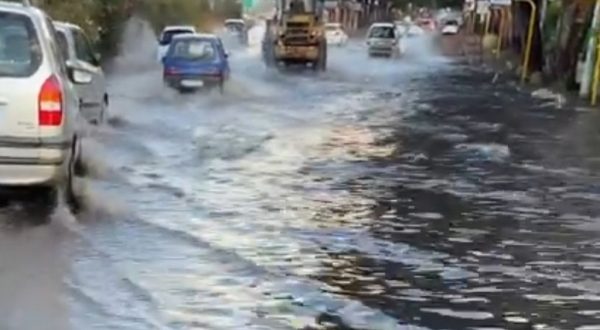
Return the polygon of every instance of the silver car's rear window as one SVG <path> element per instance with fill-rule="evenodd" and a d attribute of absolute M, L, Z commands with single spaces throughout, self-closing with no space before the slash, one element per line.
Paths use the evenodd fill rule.
<path fill-rule="evenodd" d="M 395 32 L 393 27 L 381 26 L 377 26 L 372 28 L 368 37 L 371 38 L 378 38 L 393 39 L 395 36 Z"/>
<path fill-rule="evenodd" d="M 41 64 L 42 60 L 42 54 L 37 34 L 31 19 L 26 16 L 20 14 L 4 12 L 0 12 L 0 77 L 26 77 L 30 76 L 37 71 Z"/>

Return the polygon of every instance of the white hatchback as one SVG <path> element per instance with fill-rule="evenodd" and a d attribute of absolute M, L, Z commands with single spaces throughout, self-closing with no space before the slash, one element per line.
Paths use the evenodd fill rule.
<path fill-rule="evenodd" d="M 73 63 L 87 70 L 92 76 L 92 80 L 90 84 L 76 86 L 80 98 L 81 110 L 85 118 L 91 123 L 102 124 L 108 116 L 109 95 L 108 95 L 105 76 L 100 61 L 100 55 L 94 51 L 92 46 L 84 32 L 79 26 L 73 24 L 61 22 L 55 22 L 54 24 L 58 33 L 59 43 L 63 52 L 63 56 Z"/>
<path fill-rule="evenodd" d="M 164 56 L 165 56 L 169 48 L 171 42 L 174 36 L 181 34 L 196 34 L 196 28 L 192 26 L 168 26 L 163 29 L 158 40 L 157 61 L 161 63 Z"/>
<path fill-rule="evenodd" d="M 348 35 L 344 31 L 340 23 L 327 23 L 325 26 L 325 31 L 326 39 L 328 44 L 333 45 L 342 46 L 346 44 L 348 40 Z"/>
<path fill-rule="evenodd" d="M 0 190 L 16 191 L 26 187 L 29 192 L 34 187 L 38 197 L 42 197 L 45 212 L 53 209 L 59 193 L 63 193 L 67 201 L 75 203 L 73 191 L 73 179 L 78 169 L 79 159 L 81 152 L 77 126 L 80 120 L 79 101 L 73 83 L 86 84 L 91 83 L 92 75 L 84 68 L 78 67 L 76 63 L 67 62 L 63 57 L 57 41 L 57 34 L 50 18 L 41 9 L 30 6 L 26 0 L 23 4 L 4 2 L 0 2 Z"/>

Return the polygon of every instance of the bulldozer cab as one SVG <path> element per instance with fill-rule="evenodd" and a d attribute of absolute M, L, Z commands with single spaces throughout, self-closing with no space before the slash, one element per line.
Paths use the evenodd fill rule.
<path fill-rule="evenodd" d="M 320 20 L 322 16 L 324 6 L 324 2 L 321 0 L 279 0 L 278 5 L 278 12 L 280 17 L 306 16 L 310 16 L 314 17 L 316 21 Z"/>

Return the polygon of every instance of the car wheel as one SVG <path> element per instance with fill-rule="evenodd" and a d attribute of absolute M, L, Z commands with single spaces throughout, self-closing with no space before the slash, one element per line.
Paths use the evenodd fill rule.
<path fill-rule="evenodd" d="M 327 48 L 323 42 L 324 47 L 323 45 L 321 48 L 321 55 L 319 61 L 319 71 L 326 71 L 327 67 Z"/>
<path fill-rule="evenodd" d="M 74 185 L 75 177 L 80 175 L 78 174 L 83 174 L 84 170 L 85 170 L 83 164 L 81 157 L 81 147 L 79 142 L 76 138 L 72 148 L 72 153 L 68 168 L 66 181 L 64 187 L 64 195 L 65 201 L 67 205 L 73 214 L 79 213 L 80 209 L 80 204 L 75 193 Z"/>
<path fill-rule="evenodd" d="M 58 189 L 55 187 L 39 187 L 41 188 L 36 188 L 31 192 L 31 196 L 27 199 L 25 207 L 26 222 L 30 225 L 37 226 L 45 225 L 49 223 L 51 219 L 51 216 L 58 204 Z"/>
<path fill-rule="evenodd" d="M 103 101 L 98 115 L 97 124 L 99 126 L 104 124 L 107 118 L 107 112 L 108 104 L 106 99 Z"/>
<path fill-rule="evenodd" d="M 86 167 L 83 160 L 83 153 L 82 149 L 81 144 L 77 138 L 76 138 L 73 145 L 71 162 L 72 162 L 72 172 L 75 176 L 84 177 L 87 173 Z"/>
<path fill-rule="evenodd" d="M 220 94 L 223 95 L 225 91 L 225 80 L 223 79 L 222 78 L 218 85 L 219 91 Z"/>

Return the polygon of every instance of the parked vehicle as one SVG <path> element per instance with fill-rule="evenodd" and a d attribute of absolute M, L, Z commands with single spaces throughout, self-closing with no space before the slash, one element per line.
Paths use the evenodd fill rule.
<path fill-rule="evenodd" d="M 441 32 L 444 35 L 454 35 L 458 34 L 459 30 L 459 23 L 455 20 L 449 20 L 444 23 Z"/>
<path fill-rule="evenodd" d="M 182 34 L 192 34 L 196 33 L 196 28 L 192 26 L 167 26 L 162 31 L 158 41 L 157 59 L 160 63 L 168 50 L 171 42 L 174 36 Z"/>
<path fill-rule="evenodd" d="M 247 45 L 248 41 L 248 29 L 244 20 L 242 19 L 227 19 L 224 23 L 225 28 L 228 34 L 238 39 L 242 45 Z"/>
<path fill-rule="evenodd" d="M 27 0 L 23 4 L 0 2 L 0 146 L 0 188 L 12 191 L 25 188 L 29 191 L 35 191 L 42 202 L 43 212 L 49 212 L 54 208 L 59 193 L 63 193 L 66 200 L 75 206 L 73 190 L 73 179 L 80 164 L 81 145 L 78 136 L 77 124 L 80 119 L 79 100 L 73 84 L 89 84 L 93 79 L 92 74 L 84 67 L 75 62 L 65 60 L 59 49 L 56 31 L 48 16 L 38 8 L 29 5 Z"/>
<path fill-rule="evenodd" d="M 92 76 L 92 80 L 90 84 L 78 85 L 76 87 L 80 100 L 81 111 L 83 115 L 89 122 L 97 124 L 102 124 L 107 117 L 109 101 L 109 96 L 107 90 L 105 75 L 101 66 L 99 53 L 95 52 L 89 40 L 82 29 L 78 26 L 73 24 L 62 22 L 55 22 L 54 25 L 58 33 L 59 44 L 65 58 L 81 67 L 86 69 Z"/>
<path fill-rule="evenodd" d="M 163 80 L 168 86 L 183 92 L 196 89 L 218 87 L 222 93 L 226 82 L 229 79 L 230 71 L 228 55 L 220 38 L 214 35 L 208 34 L 187 34 L 174 37 L 170 47 L 166 55 L 163 59 Z"/>
<path fill-rule="evenodd" d="M 346 44 L 348 40 L 348 35 L 344 31 L 340 23 L 327 23 L 325 26 L 325 32 L 327 44 L 331 45 L 342 46 Z"/>
<path fill-rule="evenodd" d="M 368 54 L 372 57 L 378 56 L 389 57 L 396 57 L 400 56 L 402 52 L 401 45 L 401 39 L 397 32 L 396 26 L 392 23 L 374 23 L 369 29 L 367 35 Z"/>

